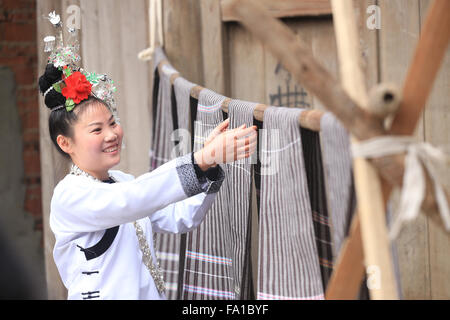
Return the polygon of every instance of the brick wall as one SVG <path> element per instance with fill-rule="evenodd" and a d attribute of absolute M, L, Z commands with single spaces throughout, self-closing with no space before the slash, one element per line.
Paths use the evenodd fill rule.
<path fill-rule="evenodd" d="M 22 127 L 24 171 L 24 183 L 26 187 L 26 193 L 24 206 L 25 210 L 33 216 L 35 223 L 35 230 L 42 230 L 41 178 L 39 144 L 39 116 L 38 101 L 37 70 L 36 13 L 36 0 L 0 0 L 0 64 L 10 67 L 15 74 L 16 90 L 16 101 Z"/>

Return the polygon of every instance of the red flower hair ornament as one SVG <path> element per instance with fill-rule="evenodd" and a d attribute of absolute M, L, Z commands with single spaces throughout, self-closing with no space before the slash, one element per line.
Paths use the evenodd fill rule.
<path fill-rule="evenodd" d="M 88 98 L 91 93 L 92 88 L 92 84 L 87 80 L 85 75 L 78 71 L 74 72 L 64 79 L 65 86 L 61 91 L 62 95 L 67 99 L 65 105 L 67 111 L 71 111 L 75 106 L 75 105 Z"/>

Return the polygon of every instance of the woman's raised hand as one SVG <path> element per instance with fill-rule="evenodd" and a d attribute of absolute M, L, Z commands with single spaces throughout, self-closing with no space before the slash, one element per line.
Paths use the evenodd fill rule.
<path fill-rule="evenodd" d="M 194 154 L 196 161 L 201 169 L 205 170 L 218 164 L 232 162 L 251 156 L 256 149 L 257 143 L 257 126 L 246 128 L 245 124 L 235 129 L 228 130 L 229 120 L 227 119 L 216 127 L 211 133 L 205 141 L 203 148 Z"/>

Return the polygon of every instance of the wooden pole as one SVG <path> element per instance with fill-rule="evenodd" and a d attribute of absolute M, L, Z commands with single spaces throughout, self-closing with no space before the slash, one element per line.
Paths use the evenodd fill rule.
<path fill-rule="evenodd" d="M 319 132 L 320 130 L 320 121 L 322 116 L 324 112 L 320 110 L 306 110 L 300 114 L 298 121 L 299 121 L 299 125 L 303 128 L 308 129 L 312 131 Z M 264 111 L 270 106 L 263 104 L 258 104 L 255 108 L 254 113 L 254 117 L 256 120 L 263 121 L 264 115 Z M 202 86 L 197 85 L 191 89 L 190 95 L 194 98 L 198 99 L 200 91 L 204 89 Z M 228 105 L 231 100 L 230 98 L 226 98 L 222 105 L 222 110 L 228 114 Z M 173 73 L 170 78 L 172 85 L 176 79 L 181 76 L 180 73 Z M 162 66 L 170 62 L 165 59 L 160 62 L 158 66 L 159 72 L 162 72 Z"/>
<path fill-rule="evenodd" d="M 379 286 L 369 286 L 370 294 L 372 299 L 398 299 L 396 289 L 393 265 L 390 252 L 390 243 L 387 229 L 384 200 L 382 193 L 380 180 L 376 169 L 366 160 L 362 158 L 354 158 L 354 166 L 355 186 L 357 197 L 358 212 L 361 228 L 361 236 L 363 244 L 365 262 L 366 268 L 370 267 L 379 272 L 372 277 L 378 277 Z M 333 20 L 340 64 L 342 83 L 346 91 L 360 106 L 368 108 L 368 97 L 363 73 L 361 69 L 361 58 L 359 46 L 359 38 L 352 0 L 332 0 Z M 353 142 L 357 143 L 356 139 L 352 138 Z"/>

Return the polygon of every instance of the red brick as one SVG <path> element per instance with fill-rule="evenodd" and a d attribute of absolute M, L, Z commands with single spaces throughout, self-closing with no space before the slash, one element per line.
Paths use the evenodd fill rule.
<path fill-rule="evenodd" d="M 41 199 L 26 199 L 25 202 L 25 210 L 32 214 L 33 217 L 40 217 L 42 214 L 42 203 Z"/>
<path fill-rule="evenodd" d="M 18 12 L 14 12 L 8 13 L 7 17 L 8 21 L 23 23 L 33 22 L 36 21 L 36 14 L 35 10 L 29 9 L 27 10 L 23 10 Z"/>
<path fill-rule="evenodd" d="M 22 119 L 22 127 L 24 130 L 30 128 L 38 128 L 39 124 L 39 110 L 31 110 L 23 114 Z"/>
<path fill-rule="evenodd" d="M 36 2 L 33 0 L 32 1 L 28 0 L 1 0 L 1 6 L 7 11 L 25 10 L 33 8 L 36 8 Z"/>
<path fill-rule="evenodd" d="M 16 103 L 18 110 L 19 116 L 24 116 L 22 115 L 26 113 L 35 110 L 39 111 L 39 108 L 38 97 L 34 98 L 36 99 L 32 99 L 24 101 L 17 101 Z"/>
<path fill-rule="evenodd" d="M 0 25 L 0 39 L 8 41 L 35 41 L 36 37 L 36 23 L 23 23 L 5 22 Z"/>
<path fill-rule="evenodd" d="M 39 140 L 39 128 L 28 128 L 22 130 L 22 138 L 24 142 L 36 141 L 36 137 L 38 137 L 37 140 Z"/>
<path fill-rule="evenodd" d="M 29 185 L 27 188 L 27 196 L 31 199 L 41 198 L 41 185 L 36 183 Z"/>
<path fill-rule="evenodd" d="M 24 169 L 25 175 L 27 178 L 28 174 L 32 174 L 36 175 L 36 174 L 40 173 L 41 168 L 40 167 L 40 154 L 37 152 L 27 152 L 23 154 L 24 162 Z"/>
<path fill-rule="evenodd" d="M 34 84 L 34 86 L 28 86 L 22 87 L 24 86 L 18 86 L 16 90 L 16 97 L 17 101 L 28 101 L 33 99 L 37 99 L 35 98 L 40 96 L 38 91 L 37 84 Z"/>
<path fill-rule="evenodd" d="M 33 65 L 28 64 L 26 65 L 14 65 L 12 68 L 15 74 L 15 78 L 17 86 L 18 85 L 30 85 L 34 84 L 38 82 L 38 80 L 34 71 L 35 69 Z"/>
<path fill-rule="evenodd" d="M 33 56 L 37 57 L 37 46 L 35 42 L 14 42 L 0 41 L 0 57 L 5 58 L 12 58 L 20 56 Z"/>
<path fill-rule="evenodd" d="M 4 65 L 8 66 L 13 67 L 13 66 L 22 65 L 26 63 L 28 59 L 24 56 L 10 56 L 8 57 L 0 57 L 0 65 Z"/>

